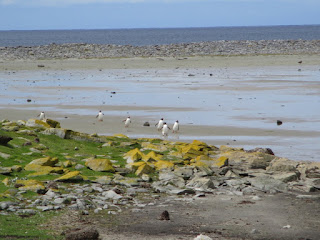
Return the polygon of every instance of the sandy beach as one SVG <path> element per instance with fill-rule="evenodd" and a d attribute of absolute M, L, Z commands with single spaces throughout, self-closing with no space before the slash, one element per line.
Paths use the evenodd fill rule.
<path fill-rule="evenodd" d="M 175 141 L 190 141 L 197 139 L 216 145 L 231 145 L 248 149 L 258 147 L 270 147 L 277 155 L 296 160 L 306 160 L 319 161 L 320 128 L 319 124 L 320 116 L 318 112 L 320 88 L 318 81 L 320 74 L 320 55 L 250 55 L 246 56 L 215 56 L 171 58 L 155 57 L 151 58 L 75 59 L 56 60 L 28 60 L 0 61 L 0 85 L 3 90 L 0 96 L 0 118 L 13 120 L 35 118 L 42 111 L 46 111 L 47 117 L 60 121 L 63 127 L 83 132 L 107 135 L 122 133 L 132 137 L 163 137 L 153 127 L 162 116 L 171 126 L 178 118 L 182 126 L 179 134 L 170 134 L 168 139 Z M 126 130 L 122 122 L 130 114 L 133 124 Z M 105 113 L 104 122 L 98 122 L 95 116 L 100 109 Z M 280 127 L 276 123 L 278 118 L 284 122 Z M 142 126 L 145 121 L 150 123 L 150 127 Z"/>

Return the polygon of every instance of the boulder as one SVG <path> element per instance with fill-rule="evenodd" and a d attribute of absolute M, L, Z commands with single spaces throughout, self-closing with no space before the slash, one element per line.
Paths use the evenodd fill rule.
<path fill-rule="evenodd" d="M 149 174 L 153 172 L 154 172 L 154 170 L 149 164 L 145 163 L 141 165 L 140 165 L 136 171 L 135 174 L 138 176 L 140 176 L 144 174 Z"/>
<path fill-rule="evenodd" d="M 154 164 L 154 165 L 156 169 L 157 170 L 168 169 L 172 170 L 174 167 L 174 163 L 168 161 L 160 160 L 155 163 Z"/>
<path fill-rule="evenodd" d="M 210 189 L 214 189 L 215 187 L 213 182 L 210 178 L 204 177 L 194 177 L 193 179 L 189 181 L 186 185 L 186 187 L 198 189 L 204 190 L 205 191 Z"/>
<path fill-rule="evenodd" d="M 81 176 L 79 171 L 74 171 L 70 172 L 56 179 L 55 181 L 66 182 L 77 182 L 85 180 L 83 176 L 82 175 Z"/>
<path fill-rule="evenodd" d="M 28 190 L 32 191 L 37 192 L 41 190 L 45 190 L 45 187 L 43 183 L 35 180 L 17 180 L 16 183 L 17 186 L 19 186 L 19 190 Z"/>
<path fill-rule="evenodd" d="M 102 159 L 99 158 L 95 159 L 88 159 L 85 164 L 87 167 L 94 171 L 105 172 L 115 172 L 115 170 L 112 165 L 111 161 L 108 159 Z"/>
<path fill-rule="evenodd" d="M 275 179 L 272 177 L 268 175 L 261 175 L 261 176 L 248 179 L 252 186 L 259 190 L 267 192 L 275 192 L 277 191 L 282 192 L 286 192 L 288 188 L 288 185 L 282 181 L 280 180 Z"/>
<path fill-rule="evenodd" d="M 36 119 L 30 119 L 26 122 L 26 126 L 29 127 L 44 128 L 50 128 L 51 126 L 47 123 L 44 121 Z"/>
<path fill-rule="evenodd" d="M 162 157 L 162 155 L 158 154 L 157 154 L 153 151 L 151 151 L 147 154 L 142 156 L 142 160 L 149 163 L 153 163 L 159 161 Z"/>
<path fill-rule="evenodd" d="M 60 128 L 61 126 L 59 122 L 51 119 L 46 119 L 46 123 L 52 128 Z"/>
<path fill-rule="evenodd" d="M 46 135 L 55 135 L 63 139 L 67 138 L 66 137 L 67 131 L 68 131 L 67 129 L 59 128 L 49 128 L 45 129 L 42 133 Z"/>
<path fill-rule="evenodd" d="M 134 148 L 136 149 L 131 150 L 125 154 L 124 153 L 124 158 L 127 159 L 127 163 L 130 163 L 135 162 L 141 160 L 142 160 L 142 159 L 144 155 L 138 148 Z"/>
<path fill-rule="evenodd" d="M 58 158 L 54 157 L 55 158 L 49 157 L 44 157 L 46 158 L 42 158 L 36 159 L 30 162 L 28 165 L 31 164 L 43 166 L 51 166 L 51 167 L 58 163 Z"/>

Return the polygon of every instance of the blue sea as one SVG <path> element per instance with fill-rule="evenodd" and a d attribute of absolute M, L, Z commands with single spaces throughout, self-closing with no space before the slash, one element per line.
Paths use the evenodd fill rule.
<path fill-rule="evenodd" d="M 320 25 L 299 25 L 297 26 L 270 26 L 248 27 L 221 27 L 199 28 L 176 28 L 124 29 L 74 30 L 30 30 L 8 31 L 0 31 L 0 46 L 28 46 L 47 45 L 53 43 L 59 44 L 70 43 L 108 44 L 141 46 L 148 45 L 156 45 L 182 43 L 213 41 L 224 40 L 294 40 L 300 39 L 307 40 L 320 40 Z"/>

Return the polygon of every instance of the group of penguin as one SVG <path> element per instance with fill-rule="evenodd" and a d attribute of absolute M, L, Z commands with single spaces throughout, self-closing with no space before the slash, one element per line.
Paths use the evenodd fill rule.
<path fill-rule="evenodd" d="M 162 131 L 162 135 L 164 136 L 168 136 L 169 132 L 171 129 L 164 120 L 162 117 L 157 124 L 154 125 L 156 126 L 158 131 Z M 177 133 L 179 130 L 179 122 L 178 120 L 173 124 L 172 131 L 173 133 Z M 131 122 L 131 119 L 129 115 L 125 120 L 123 120 L 125 127 L 128 128 Z M 101 110 L 100 110 L 96 117 L 99 121 L 103 121 L 103 115 L 104 115 Z"/>
<path fill-rule="evenodd" d="M 155 127 L 156 127 L 158 131 L 162 131 L 162 135 L 166 137 L 168 136 L 169 132 L 171 129 L 164 120 L 162 117 L 156 125 L 155 123 Z M 179 129 L 179 122 L 178 120 L 173 124 L 172 131 L 174 133 L 178 133 Z M 128 128 L 131 122 L 130 116 L 129 116 L 124 120 L 123 120 L 125 127 Z M 100 110 L 96 117 L 98 120 L 99 121 L 103 121 L 103 115 L 104 115 L 101 110 Z M 44 112 L 41 112 L 38 116 L 40 120 L 44 120 L 43 121 L 46 119 L 45 114 Z"/>

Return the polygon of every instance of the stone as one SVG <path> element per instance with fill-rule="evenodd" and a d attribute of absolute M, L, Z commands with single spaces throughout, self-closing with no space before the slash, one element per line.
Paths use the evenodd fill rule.
<path fill-rule="evenodd" d="M 143 154 L 142 160 L 149 163 L 153 163 L 161 160 L 162 156 L 163 155 L 157 154 L 153 151 L 150 151 L 148 154 L 144 155 Z"/>
<path fill-rule="evenodd" d="M 199 235 L 195 238 L 193 239 L 196 240 L 211 240 L 213 239 L 205 235 L 201 234 Z"/>
<path fill-rule="evenodd" d="M 29 127 L 44 128 L 50 128 L 50 125 L 48 124 L 44 121 L 36 119 L 30 119 L 26 122 L 26 126 Z"/>
<path fill-rule="evenodd" d="M 288 173 L 282 173 L 274 174 L 273 177 L 274 178 L 281 181 L 286 183 L 294 181 L 297 181 L 299 178 L 300 173 L 298 172 L 292 172 Z"/>
<path fill-rule="evenodd" d="M 172 170 L 174 167 L 174 163 L 168 161 L 160 160 L 155 163 L 154 164 L 154 165 L 157 171 L 158 170 L 167 169 Z"/>
<path fill-rule="evenodd" d="M 0 167 L 0 174 L 5 175 L 10 175 L 13 171 L 11 167 Z"/>
<path fill-rule="evenodd" d="M 52 128 L 61 128 L 61 126 L 59 122 L 51 119 L 46 119 L 46 123 Z"/>
<path fill-rule="evenodd" d="M 108 190 L 110 191 L 103 192 L 102 195 L 108 199 L 117 200 L 122 198 L 124 197 L 118 194 L 114 191 L 112 190 Z"/>
<path fill-rule="evenodd" d="M 166 210 L 162 212 L 160 216 L 159 220 L 170 220 L 169 212 Z"/>
<path fill-rule="evenodd" d="M 280 192 L 287 192 L 288 188 L 288 185 L 285 183 L 279 180 L 272 178 L 271 176 L 265 175 L 266 176 L 261 176 L 253 178 L 249 178 L 248 180 L 251 184 L 254 187 L 259 190 L 267 192 L 279 191 Z"/>
<path fill-rule="evenodd" d="M 188 166 L 186 167 L 181 167 L 177 168 L 174 170 L 174 174 L 179 177 L 181 177 L 185 180 L 186 180 L 190 179 L 193 175 L 194 171 L 193 173 L 193 168 Z"/>
<path fill-rule="evenodd" d="M 195 177 L 189 181 L 186 185 L 186 187 L 197 189 L 206 190 L 210 190 L 215 188 L 213 181 L 209 178 L 205 177 Z"/>
<path fill-rule="evenodd" d="M 10 158 L 12 156 L 9 154 L 0 152 L 0 157 L 6 159 Z"/>
<path fill-rule="evenodd" d="M 65 139 L 68 131 L 67 129 L 59 128 L 49 128 L 45 129 L 42 133 L 46 135 L 55 135 L 63 139 Z"/>
<path fill-rule="evenodd" d="M 148 122 L 146 122 L 142 125 L 145 126 L 149 127 L 150 125 L 150 123 Z"/>
<path fill-rule="evenodd" d="M 222 156 L 220 157 L 216 160 L 214 162 L 214 166 L 220 167 L 221 168 L 229 165 L 229 158 L 225 156 Z"/>
<path fill-rule="evenodd" d="M 83 181 L 85 177 L 81 176 L 79 171 L 73 171 L 71 172 L 70 172 L 56 179 L 55 181 L 66 182 L 76 182 Z"/>
<path fill-rule="evenodd" d="M 127 159 L 127 163 L 132 163 L 137 161 L 142 160 L 142 159 L 144 155 L 138 148 L 136 148 L 128 152 L 124 155 L 124 158 Z"/>
<path fill-rule="evenodd" d="M 149 174 L 153 172 L 154 172 L 154 170 L 149 164 L 145 163 L 141 165 L 140 165 L 136 171 L 135 174 L 138 176 L 142 176 L 144 174 Z"/>
<path fill-rule="evenodd" d="M 115 170 L 112 165 L 111 161 L 108 159 L 102 159 L 99 158 L 95 159 L 88 159 L 85 164 L 87 167 L 94 171 L 105 172 L 115 172 Z"/>
<path fill-rule="evenodd" d="M 46 158 L 42 158 L 36 159 L 30 162 L 28 165 L 31 164 L 43 166 L 50 166 L 52 167 L 59 162 L 58 158 L 44 157 Z"/>
<path fill-rule="evenodd" d="M 109 185 L 111 184 L 113 180 L 112 177 L 108 176 L 99 176 L 101 177 L 97 177 L 96 180 L 93 181 L 104 185 Z"/>
<path fill-rule="evenodd" d="M 7 145 L 7 143 L 11 141 L 13 138 L 8 136 L 2 135 L 0 135 L 0 145 Z"/>
<path fill-rule="evenodd" d="M 15 184 L 19 186 L 19 190 L 28 190 L 32 191 L 37 192 L 40 190 L 45 190 L 45 187 L 43 183 L 39 181 L 33 180 L 17 180 Z"/>

